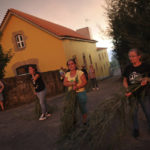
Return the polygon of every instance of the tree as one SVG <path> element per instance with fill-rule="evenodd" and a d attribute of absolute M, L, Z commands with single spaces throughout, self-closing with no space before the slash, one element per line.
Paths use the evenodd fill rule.
<path fill-rule="evenodd" d="M 114 54 L 119 61 L 121 68 L 122 70 L 126 64 L 128 59 L 127 56 L 129 49 L 134 48 L 138 48 L 144 53 L 145 53 L 148 58 L 150 58 L 150 29 L 149 31 L 150 23 L 150 0 L 108 0 L 107 2 L 108 6 L 107 11 L 108 19 L 110 28 L 109 33 L 112 38 L 113 38 L 114 50 Z"/>
<path fill-rule="evenodd" d="M 1 80 L 4 76 L 5 70 L 4 70 L 7 65 L 7 64 L 10 60 L 12 57 L 11 50 L 10 50 L 6 53 L 3 52 L 1 44 L 0 45 L 0 78 Z M 0 34 L 0 38 L 2 36 L 1 32 Z"/>

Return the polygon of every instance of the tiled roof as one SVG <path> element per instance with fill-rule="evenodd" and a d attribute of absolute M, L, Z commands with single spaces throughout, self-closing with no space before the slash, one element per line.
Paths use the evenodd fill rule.
<path fill-rule="evenodd" d="M 81 35 L 73 30 L 70 29 L 54 23 L 47 21 L 31 15 L 11 8 L 12 9 L 8 9 L 8 10 L 1 25 L 2 26 L 6 18 L 9 13 L 19 17 L 43 29 L 46 30 L 46 31 L 51 33 L 62 39 L 67 38 L 65 39 L 71 38 L 81 40 L 86 40 L 90 42 L 95 42 L 97 41 L 93 40 L 87 38 L 82 35 Z"/>

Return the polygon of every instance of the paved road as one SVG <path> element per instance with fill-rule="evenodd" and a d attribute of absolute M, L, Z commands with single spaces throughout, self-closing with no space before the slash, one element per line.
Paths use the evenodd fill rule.
<path fill-rule="evenodd" d="M 34 113 L 34 103 L 28 104 L 15 108 L 7 110 L 3 112 L 0 112 L 0 149 L 5 150 L 55 150 L 57 149 L 56 142 L 58 139 L 59 134 L 60 116 L 62 113 L 63 104 L 63 100 L 64 94 L 63 94 L 50 98 L 48 98 L 48 103 L 55 108 L 55 110 L 52 116 L 46 120 L 42 121 L 39 121 L 35 118 Z M 99 83 L 100 90 L 98 91 L 94 91 L 88 92 L 88 101 L 87 105 L 89 113 L 93 113 L 92 112 L 100 101 L 112 96 L 115 93 L 117 93 L 121 86 L 121 81 L 120 77 L 116 76 L 115 77 L 109 78 L 104 80 Z M 136 140 L 131 137 L 125 137 L 125 143 L 130 141 L 133 145 L 132 150 L 134 150 L 133 146 L 134 147 L 138 150 L 145 150 L 146 146 L 149 146 L 149 150 L 150 148 L 150 136 L 148 136 L 145 129 L 143 134 L 140 140 Z M 145 128 L 145 118 L 144 120 L 142 115 L 141 117 L 142 123 L 144 127 Z"/>

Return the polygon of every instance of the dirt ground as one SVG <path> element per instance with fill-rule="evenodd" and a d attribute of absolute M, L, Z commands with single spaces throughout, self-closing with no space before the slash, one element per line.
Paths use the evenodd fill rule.
<path fill-rule="evenodd" d="M 0 149 L 5 150 L 57 150 L 57 146 L 56 142 L 58 139 L 59 135 L 60 115 L 62 114 L 63 102 L 64 94 L 62 94 L 48 99 L 48 104 L 54 107 L 55 110 L 51 117 L 44 121 L 40 121 L 35 118 L 34 111 L 34 103 L 28 104 L 15 108 L 7 110 L 0 112 Z M 116 76 L 100 81 L 99 85 L 100 89 L 99 91 L 91 91 L 87 93 L 88 97 L 87 107 L 90 114 L 95 109 L 97 105 L 100 101 L 110 97 L 119 90 L 122 85 L 121 80 L 119 76 Z M 140 124 L 140 136 L 138 139 L 134 139 L 130 133 L 125 137 L 124 137 L 122 145 L 122 150 L 150 150 L 150 134 L 148 133 L 146 120 L 141 111 L 139 116 Z"/>

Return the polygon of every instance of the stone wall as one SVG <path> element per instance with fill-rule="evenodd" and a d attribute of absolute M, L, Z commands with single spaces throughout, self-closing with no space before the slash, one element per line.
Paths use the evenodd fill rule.
<path fill-rule="evenodd" d="M 8 108 L 15 107 L 19 105 L 24 105 L 22 104 L 33 102 L 36 97 L 34 94 L 34 89 L 32 84 L 30 75 L 21 75 L 23 76 L 18 76 L 10 78 L 3 79 L 3 82 L 5 86 L 4 93 L 3 91 L 5 102 L 5 107 Z M 41 74 L 47 89 L 47 97 L 50 97 L 64 92 L 63 84 L 61 81 L 59 77 L 59 72 L 57 71 L 49 71 L 51 72 L 46 72 Z"/>

